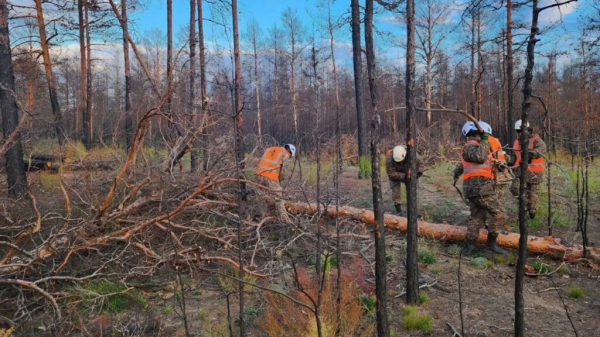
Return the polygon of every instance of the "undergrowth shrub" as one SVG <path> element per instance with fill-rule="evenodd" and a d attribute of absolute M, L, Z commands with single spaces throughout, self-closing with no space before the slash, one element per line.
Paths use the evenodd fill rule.
<path fill-rule="evenodd" d="M 75 287 L 74 292 L 78 296 L 81 301 L 77 302 L 77 306 L 84 311 L 93 311 L 99 305 L 99 310 L 109 312 L 120 312 L 137 305 L 145 309 L 148 304 L 146 298 L 139 291 L 132 289 L 128 289 L 125 285 L 104 279 L 99 279 L 83 285 L 79 285 Z"/>
<path fill-rule="evenodd" d="M 567 292 L 570 297 L 574 299 L 578 299 L 583 297 L 584 295 L 584 290 L 576 286 L 573 286 L 568 288 Z"/>
<path fill-rule="evenodd" d="M 419 312 L 419 309 L 415 306 L 404 306 L 404 325 L 406 329 L 411 330 L 418 330 L 428 332 L 433 330 L 433 318 L 425 313 Z"/>
<path fill-rule="evenodd" d="M 360 177 L 365 178 L 370 178 L 371 176 L 372 164 L 370 158 L 366 156 L 361 156 L 359 159 L 359 173 Z"/>
<path fill-rule="evenodd" d="M 337 300 L 336 281 L 334 277 L 327 277 L 322 292 L 322 302 L 320 315 L 323 337 L 334 337 L 338 328 L 340 336 L 354 336 L 358 333 L 360 328 L 362 332 L 361 336 L 370 336 L 374 328 L 373 323 L 365 327 L 359 324 L 363 309 L 360 299 L 356 294 L 360 292 L 351 280 L 351 276 L 342 274 L 341 288 L 341 314 L 337 315 Z M 274 293 L 266 293 L 268 304 L 263 315 L 257 322 L 258 326 L 269 336 L 317 336 L 317 326 L 314 314 L 305 308 L 295 304 L 291 300 Z M 298 269 L 298 281 L 306 292 L 316 301 L 318 290 L 318 283 L 306 271 Z M 289 293 L 294 299 L 307 305 L 312 306 L 311 302 L 307 296 L 294 288 Z"/>

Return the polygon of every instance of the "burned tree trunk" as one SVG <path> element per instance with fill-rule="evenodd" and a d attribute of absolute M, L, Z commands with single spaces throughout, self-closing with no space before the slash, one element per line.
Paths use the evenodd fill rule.
<path fill-rule="evenodd" d="M 92 146 L 94 139 L 94 120 L 92 100 L 92 93 L 93 82 L 92 73 L 91 50 L 91 45 L 89 11 L 89 5 L 88 1 L 85 1 L 84 6 L 85 21 L 86 51 L 86 91 L 87 95 L 86 102 L 86 117 L 84 120 L 84 126 L 87 121 L 87 136 L 83 136 L 86 140 L 85 147 L 89 150 Z M 86 132 L 85 127 L 83 132 Z"/>
<path fill-rule="evenodd" d="M 193 131 L 197 125 L 197 121 L 195 105 L 195 79 L 196 75 L 195 70 L 196 37 L 195 30 L 196 21 L 195 17 L 196 11 L 195 4 L 196 6 L 196 0 L 190 0 L 190 9 L 189 32 L 189 64 L 190 68 L 189 75 L 189 94 L 188 109 Z M 194 145 L 192 147 L 190 153 L 191 161 L 190 159 L 191 171 L 196 173 L 198 161 L 198 152 Z M 194 139 L 192 145 L 196 143 Z"/>
<path fill-rule="evenodd" d="M 35 0 L 36 8 L 36 13 L 39 31 L 40 41 L 42 50 L 42 54 L 45 72 L 52 112 L 55 117 L 55 130 L 59 144 L 63 143 L 65 137 L 62 114 L 57 95 L 56 84 L 52 70 L 52 63 L 49 52 L 48 40 L 46 34 L 46 30 L 42 6 L 42 0 Z"/>
<path fill-rule="evenodd" d="M 406 115 L 407 131 L 406 137 L 407 147 L 407 160 L 409 164 L 409 168 L 406 175 L 407 180 L 407 214 L 408 220 L 407 243 L 407 258 L 406 262 L 407 276 L 407 289 L 406 304 L 419 304 L 418 285 L 417 241 L 417 219 L 418 215 L 417 202 L 417 141 L 414 99 L 413 95 L 415 72 L 415 15 L 414 0 L 407 0 L 406 6 L 407 28 L 406 85 L 406 105 L 407 111 Z"/>
<path fill-rule="evenodd" d="M 17 108 L 15 88 L 9 32 L 8 17 L 8 9 L 6 0 L 0 0 L 0 106 L 0 110 L 2 117 L 3 135 L 6 142 L 19 126 L 18 110 Z M 13 142 L 5 152 L 7 180 L 8 186 L 8 195 L 13 198 L 17 198 L 21 196 L 26 192 L 27 186 L 27 180 L 23 162 L 23 153 L 20 135 L 17 134 Z"/>
<path fill-rule="evenodd" d="M 130 68 L 129 45 L 126 35 L 128 23 L 127 14 L 127 0 L 122 0 L 122 11 L 123 49 L 124 61 L 125 83 L 125 128 L 126 150 L 128 152 L 131 146 L 132 138 L 134 133 L 133 126 L 133 122 L 131 108 L 131 75 Z"/>
<path fill-rule="evenodd" d="M 85 33 L 84 8 L 84 0 L 78 0 L 78 13 L 79 35 L 80 57 L 81 91 L 81 97 L 79 109 L 82 122 L 82 141 L 86 147 L 91 147 L 89 131 L 89 118 L 87 112 L 87 59 Z M 79 124 L 76 129 L 79 130 Z"/>
<path fill-rule="evenodd" d="M 376 315 L 377 317 L 377 335 L 381 337 L 385 337 L 389 336 L 389 328 L 387 314 L 387 296 L 386 285 L 387 281 L 385 239 L 384 215 L 381 184 L 380 156 L 378 148 L 379 138 L 379 130 L 380 118 L 378 114 L 378 94 L 376 82 L 376 59 L 374 51 L 373 32 L 373 0 L 366 0 L 365 23 L 365 39 L 368 79 L 373 113 L 375 117 L 372 122 L 371 137 L 371 161 L 372 165 L 371 169 L 373 201 L 373 208 L 376 222 L 374 234 L 375 248 L 375 278 L 377 305 Z"/>
<path fill-rule="evenodd" d="M 352 16 L 351 22 L 352 32 L 353 60 L 355 92 L 355 98 L 357 117 L 358 150 L 359 162 L 365 160 L 368 152 L 367 148 L 366 131 L 366 120 L 363 100 L 362 81 L 362 59 L 361 50 L 360 27 L 360 17 L 359 0 L 351 0 Z M 359 179 L 365 178 L 363 170 L 359 170 Z"/>
<path fill-rule="evenodd" d="M 513 103 L 514 99 L 513 82 L 513 66 L 514 68 L 512 45 L 512 0 L 507 0 L 506 39 L 506 70 L 507 92 L 507 112 L 508 134 L 508 144 L 512 144 L 515 140 L 514 117 L 514 110 Z"/>
<path fill-rule="evenodd" d="M 201 137 L 202 155 L 202 168 L 204 171 L 208 170 L 209 162 L 209 140 L 208 135 L 210 128 L 207 124 L 210 124 L 210 120 L 211 114 L 208 106 L 209 102 L 207 95 L 206 78 L 206 60 L 204 38 L 203 11 L 203 5 L 202 0 L 197 0 L 198 24 L 198 37 L 199 51 L 200 73 L 200 82 L 201 104 L 203 125 L 200 127 L 203 131 L 203 136 Z"/>

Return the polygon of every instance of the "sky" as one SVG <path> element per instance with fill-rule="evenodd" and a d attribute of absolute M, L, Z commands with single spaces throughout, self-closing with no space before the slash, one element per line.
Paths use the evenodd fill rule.
<path fill-rule="evenodd" d="M 297 12 L 308 33 L 312 32 L 312 22 L 323 22 L 324 11 L 318 8 L 319 0 L 238 0 L 240 35 L 242 39 L 242 48 L 244 48 L 243 34 L 249 21 L 256 19 L 263 32 L 275 25 L 280 25 L 280 17 L 284 9 L 290 7 Z M 539 51 L 562 50 L 573 52 L 573 44 L 580 28 L 582 20 L 582 14 L 590 10 L 591 2 L 600 0 L 581 0 L 577 2 L 545 11 L 540 14 L 540 27 L 544 33 L 538 46 Z M 390 39 L 380 38 L 375 43 L 385 51 L 384 58 L 392 59 L 396 58 L 401 59 L 404 53 L 400 44 L 404 41 L 405 27 L 403 22 L 399 22 L 392 13 L 381 11 L 375 15 L 374 24 L 379 31 L 388 33 L 398 36 L 399 40 L 394 44 Z M 141 34 L 152 29 L 158 29 L 166 33 L 166 0 L 148 0 L 143 7 L 130 15 L 137 33 Z M 224 35 L 224 30 L 222 26 L 210 22 L 218 17 L 210 11 L 210 6 L 205 5 L 204 14 L 206 39 L 212 43 L 220 44 L 225 47 L 231 43 Z M 175 37 L 189 22 L 189 0 L 173 0 L 173 20 Z M 458 23 L 465 7 L 466 1 L 456 1 L 452 7 L 447 25 L 448 29 L 454 28 Z M 336 0 L 332 7 L 332 15 L 337 16 L 345 15 L 349 17 L 350 0 Z M 336 37 L 340 47 L 346 46 L 345 51 L 349 50 L 351 40 L 349 28 L 347 24 L 339 30 Z M 445 43 L 450 50 L 459 47 L 460 31 L 456 31 L 453 35 L 451 34 Z M 530 20 L 531 14 L 529 7 L 525 9 L 516 10 L 514 14 L 515 19 Z M 541 0 L 540 6 L 552 4 L 557 0 Z M 566 62 L 572 56 L 563 56 L 562 61 Z M 423 1 L 416 0 L 416 7 L 422 5 Z M 230 27 L 229 16 L 226 23 Z M 349 60 L 341 58 L 342 63 Z"/>

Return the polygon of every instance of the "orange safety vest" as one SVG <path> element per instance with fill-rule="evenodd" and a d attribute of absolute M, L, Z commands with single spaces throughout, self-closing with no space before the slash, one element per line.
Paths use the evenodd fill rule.
<path fill-rule="evenodd" d="M 264 153 L 258 165 L 259 167 L 256 169 L 255 174 L 260 175 L 268 179 L 278 182 L 282 164 L 284 158 L 289 156 L 288 152 L 282 147 L 269 147 Z"/>
<path fill-rule="evenodd" d="M 504 162 L 506 161 L 506 158 L 504 150 L 502 149 L 500 141 L 496 138 L 490 135 L 489 136 L 489 140 L 491 148 L 491 154 L 494 159 L 497 159 Z"/>
<path fill-rule="evenodd" d="M 541 173 L 544 169 L 544 158 L 541 157 L 536 159 L 532 159 L 528 166 L 527 170 L 531 172 Z M 516 167 L 520 165 L 521 159 L 520 143 L 518 139 L 514 141 L 513 146 L 516 156 L 516 160 L 514 166 Z M 528 148 L 533 150 L 535 139 L 540 136 L 535 135 L 529 138 Z"/>
<path fill-rule="evenodd" d="M 493 179 L 492 166 L 488 156 L 487 161 L 481 164 L 477 163 L 469 162 L 465 160 L 463 154 L 462 158 L 463 172 L 463 180 L 466 180 L 470 178 L 479 176 L 488 178 Z M 469 140 L 465 145 L 465 147 L 472 144 L 480 145 L 479 141 L 473 140 Z M 464 153 L 464 147 L 463 150 Z"/>

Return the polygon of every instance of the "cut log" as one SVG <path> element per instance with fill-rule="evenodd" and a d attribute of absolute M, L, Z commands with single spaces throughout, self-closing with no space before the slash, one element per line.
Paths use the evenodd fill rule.
<path fill-rule="evenodd" d="M 50 161 L 36 160 L 32 159 L 29 161 L 24 161 L 24 166 L 26 171 L 30 171 L 45 170 L 50 168 L 51 167 L 51 163 Z"/>
<path fill-rule="evenodd" d="M 546 254 L 555 258 L 568 261 L 583 257 L 583 247 L 580 245 L 572 245 L 565 242 L 560 238 L 548 237 L 541 237 L 529 236 L 527 250 L 533 253 Z M 436 239 L 446 241 L 466 241 L 466 236 L 467 228 L 463 226 L 456 226 L 448 224 L 438 224 L 418 221 L 418 235 L 423 237 Z M 373 212 L 369 210 L 347 206 L 339 207 L 339 216 L 343 218 L 349 218 L 367 224 L 376 225 Z M 285 206 L 288 211 L 292 213 L 307 213 L 314 214 L 318 211 L 316 204 L 311 204 L 286 201 Z M 384 219 L 386 228 L 407 232 L 407 218 L 386 214 Z M 497 244 L 505 248 L 518 249 L 519 234 L 515 233 L 507 233 L 498 235 Z M 600 247 L 587 247 L 588 254 L 591 259 L 596 260 L 600 257 Z M 481 244 L 485 243 L 487 239 L 487 230 L 480 230 L 477 242 Z M 335 208 L 331 206 L 327 208 L 325 215 L 330 217 L 334 217 L 336 213 Z"/>
<path fill-rule="evenodd" d="M 30 157 L 33 160 L 56 162 L 61 161 L 59 162 L 64 162 L 65 158 L 65 157 L 61 155 L 45 154 L 41 154 L 37 153 L 35 154 L 31 154 Z"/>

